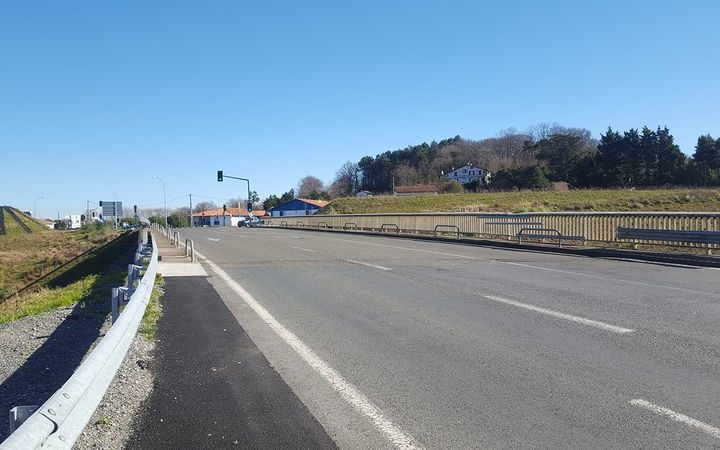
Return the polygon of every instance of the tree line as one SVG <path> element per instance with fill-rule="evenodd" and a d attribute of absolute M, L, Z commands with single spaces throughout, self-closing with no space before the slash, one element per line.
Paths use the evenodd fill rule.
<path fill-rule="evenodd" d="M 480 140 L 465 139 L 458 136 L 437 142 L 425 143 L 372 156 L 363 156 L 358 163 L 346 163 L 338 172 L 335 183 L 342 179 L 349 187 L 343 194 L 351 194 L 361 189 L 383 194 L 392 192 L 393 185 L 403 185 L 441 182 L 443 173 L 467 164 L 488 169 L 493 173 L 489 186 L 475 182 L 464 186 L 465 190 L 543 189 L 556 181 L 568 182 L 572 187 L 592 188 L 641 187 L 672 185 L 705 186 L 720 186 L 720 138 L 714 139 L 709 134 L 698 137 L 694 154 L 689 158 L 681 151 L 667 127 L 632 129 L 620 132 L 610 128 L 596 140 L 588 129 L 542 123 L 521 132 L 511 128 L 501 131 L 497 137 Z M 457 191 L 457 187 L 445 186 L 447 191 Z"/>
<path fill-rule="evenodd" d="M 667 127 L 632 129 L 622 132 L 609 128 L 596 139 L 588 129 L 562 126 L 556 123 L 540 123 L 521 131 L 511 128 L 500 131 L 497 136 L 479 140 L 466 139 L 459 136 L 384 152 L 375 156 L 364 156 L 356 163 L 348 161 L 338 169 L 332 182 L 327 186 L 317 177 L 309 175 L 300 179 L 296 187 L 280 195 L 271 195 L 263 201 L 263 207 L 267 209 L 295 198 L 328 199 L 353 195 L 363 189 L 377 194 L 392 193 L 393 186 L 420 184 L 439 184 L 442 192 L 523 189 L 543 189 L 558 181 L 567 182 L 571 187 L 584 188 L 650 187 L 672 185 L 697 186 L 720 186 L 720 136 L 717 140 L 708 134 L 699 136 L 692 157 L 687 157 L 681 150 Z M 444 181 L 443 174 L 467 164 L 487 169 L 493 174 L 488 185 L 475 181 L 462 186 L 455 182 Z"/>

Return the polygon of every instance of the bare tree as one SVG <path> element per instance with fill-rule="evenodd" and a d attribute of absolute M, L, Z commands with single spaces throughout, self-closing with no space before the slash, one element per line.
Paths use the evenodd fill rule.
<path fill-rule="evenodd" d="M 333 196 L 352 196 L 358 191 L 360 178 L 360 170 L 358 165 L 349 161 L 341 166 L 336 173 L 336 177 L 331 187 L 331 192 Z"/>
<path fill-rule="evenodd" d="M 297 194 L 299 198 L 307 198 L 312 196 L 316 196 L 326 190 L 324 184 L 320 179 L 316 177 L 311 175 L 307 175 L 298 181 L 298 187 Z"/>
<path fill-rule="evenodd" d="M 192 211 L 196 213 L 205 211 L 218 208 L 218 207 L 214 202 L 210 201 L 205 201 L 197 203 L 194 207 Z"/>

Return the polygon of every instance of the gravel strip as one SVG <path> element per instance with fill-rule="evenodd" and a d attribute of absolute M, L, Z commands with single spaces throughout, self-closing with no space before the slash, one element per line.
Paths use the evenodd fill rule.
<path fill-rule="evenodd" d="M 0 325 L 0 443 L 9 435 L 8 412 L 12 407 L 22 405 L 41 405 L 69 378 L 78 366 L 110 328 L 110 316 L 96 312 L 93 305 L 79 305 L 63 308 Z M 132 422 L 138 412 L 142 402 L 152 392 L 153 376 L 148 367 L 155 344 L 138 334 L 132 344 L 125 359 L 107 393 L 76 445 L 79 449 L 123 449 L 132 431 Z"/>
<path fill-rule="evenodd" d="M 153 389 L 154 377 L 149 365 L 155 347 L 154 343 L 147 340 L 142 335 L 137 335 L 132 344 L 124 361 L 103 400 L 75 445 L 74 449 L 124 449 L 132 433 L 134 419 L 139 416 L 140 407 L 144 400 L 149 397 Z"/>

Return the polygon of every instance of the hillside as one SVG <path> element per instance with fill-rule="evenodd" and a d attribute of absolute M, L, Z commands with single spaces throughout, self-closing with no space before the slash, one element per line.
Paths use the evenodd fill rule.
<path fill-rule="evenodd" d="M 418 197 L 400 197 L 384 196 L 365 198 L 338 198 L 321 210 L 320 214 L 398 213 L 425 212 L 528 212 L 587 211 L 681 211 L 720 212 L 720 189 L 664 189 L 662 190 L 577 190 L 566 192 L 530 191 L 466 194 L 453 194 Z"/>
<path fill-rule="evenodd" d="M 52 231 L 34 223 L 25 225 L 36 231 L 39 227 L 41 232 L 26 233 L 7 211 L 3 211 L 6 234 L 0 236 L 0 301 L 17 290 L 38 279 L 49 272 L 61 266 L 82 253 L 108 242 L 117 236 L 119 233 L 107 227 L 85 229 L 74 231 Z"/>
<path fill-rule="evenodd" d="M 26 233 L 32 233 L 49 231 L 47 227 L 44 226 L 39 222 L 23 213 L 15 208 L 7 206 L 0 207 L 3 217 L 0 221 L 0 234 L 12 235 Z"/>

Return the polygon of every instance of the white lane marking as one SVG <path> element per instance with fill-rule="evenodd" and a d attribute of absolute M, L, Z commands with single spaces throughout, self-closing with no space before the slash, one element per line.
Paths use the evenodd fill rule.
<path fill-rule="evenodd" d="M 369 245 L 388 248 L 407 250 L 424 253 L 435 254 L 444 256 L 448 256 L 467 259 L 478 260 L 485 260 L 485 259 L 476 257 L 449 253 L 426 250 L 410 248 L 406 247 L 382 244 L 352 240 L 312 236 L 321 239 L 331 240 L 343 242 L 349 242 L 364 245 Z"/>
<path fill-rule="evenodd" d="M 216 242 L 221 240 L 220 239 L 207 237 L 208 240 Z"/>
<path fill-rule="evenodd" d="M 691 289 L 671 286 L 648 283 L 630 280 L 616 278 L 599 275 L 587 274 L 583 273 L 543 267 L 520 263 L 490 260 L 490 261 L 510 265 L 558 273 L 567 274 L 590 278 L 621 282 L 643 286 L 680 291 L 712 296 L 719 296 L 716 293 Z"/>
<path fill-rule="evenodd" d="M 487 295 L 483 295 L 484 298 L 522 308 L 551 316 L 562 319 L 571 321 L 620 334 L 634 332 L 635 330 L 612 325 L 606 323 L 572 315 L 563 313 L 548 309 L 500 297 Z"/>
<path fill-rule="evenodd" d="M 659 415 L 667 417 L 674 421 L 679 422 L 698 429 L 703 432 L 715 438 L 720 439 L 720 429 L 685 415 L 657 405 L 642 399 L 632 399 L 629 403 L 633 405 L 647 410 Z"/>
<path fill-rule="evenodd" d="M 299 247 L 294 247 L 294 246 L 290 248 L 292 248 L 298 250 L 307 252 L 316 253 L 316 251 L 315 250 Z"/>
<path fill-rule="evenodd" d="M 196 252 L 196 256 L 203 260 L 239 297 L 283 340 L 311 367 L 333 387 L 343 399 L 359 412 L 372 420 L 374 424 L 389 440 L 396 448 L 407 449 L 421 448 L 411 436 L 407 434 L 385 417 L 383 412 L 352 384 L 346 380 L 335 370 L 294 334 L 276 319 L 249 293 L 217 265 L 203 255 Z"/>
<path fill-rule="evenodd" d="M 349 263 L 361 265 L 381 270 L 385 271 L 389 271 L 393 269 L 386 267 L 372 264 L 354 260 L 346 259 L 345 261 Z"/>
<path fill-rule="evenodd" d="M 323 239 L 367 245 L 406 250 L 454 257 L 482 261 L 499 264 L 503 264 L 553 272 L 584 277 L 614 281 L 643 286 L 687 292 L 717 297 L 720 295 L 712 292 L 703 291 L 685 288 L 647 283 L 623 279 L 583 273 L 543 267 L 526 264 L 509 262 L 457 254 L 418 249 L 399 246 L 395 246 L 354 240 L 312 236 L 319 239 Z"/>

